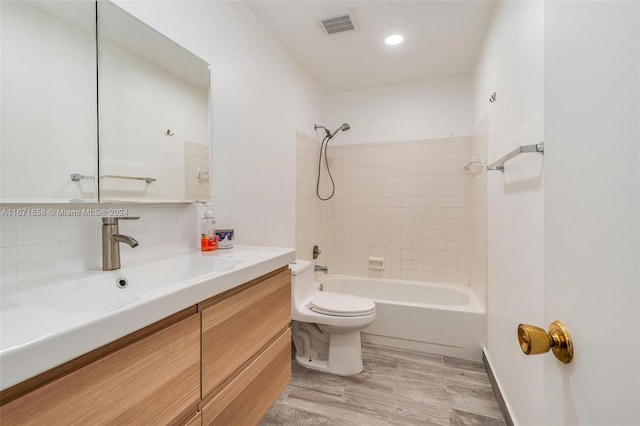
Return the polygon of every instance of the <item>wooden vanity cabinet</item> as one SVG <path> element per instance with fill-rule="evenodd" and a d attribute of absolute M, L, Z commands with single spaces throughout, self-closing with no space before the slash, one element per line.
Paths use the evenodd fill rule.
<path fill-rule="evenodd" d="M 199 304 L 198 308 L 202 315 L 202 394 L 204 399 L 254 356 L 284 329 L 288 327 L 291 316 L 290 275 L 288 269 L 284 268 L 259 278 L 237 288 L 217 296 Z"/>
<path fill-rule="evenodd" d="M 202 422 L 202 414 L 199 410 L 191 419 L 186 422 L 183 426 L 201 426 Z"/>
<path fill-rule="evenodd" d="M 98 352 L 110 352 L 110 345 L 117 345 L 119 341 L 88 354 L 99 358 L 59 378 L 54 376 L 51 381 L 2 406 L 0 410 L 0 418 L 3 425 L 84 424 L 154 425 L 176 423 L 183 423 L 197 413 L 197 405 L 200 400 L 200 318 L 193 308 L 192 313 L 186 318 L 143 337 L 103 356 Z"/>
<path fill-rule="evenodd" d="M 227 385 L 217 392 L 211 400 L 202 407 L 202 426 L 217 425 L 221 426 L 232 425 L 257 425 L 290 381 L 291 375 L 291 341 L 290 330 L 287 328 L 262 352 Z"/>
<path fill-rule="evenodd" d="M 289 324 L 291 319 L 291 294 L 290 271 L 285 267 L 199 304 L 199 310 L 202 314 L 202 366 L 203 424 L 237 424 L 248 425 L 257 423 L 277 398 L 290 380 L 291 357 Z"/>
<path fill-rule="evenodd" d="M 291 361 L 289 324 L 291 311 L 290 272 L 284 267 L 200 303 L 62 365 L 0 392 L 0 424 L 5 425 L 80 424 L 103 425 L 183 425 L 194 426 L 204 424 L 233 425 L 249 425 L 258 423 L 289 382 Z"/>

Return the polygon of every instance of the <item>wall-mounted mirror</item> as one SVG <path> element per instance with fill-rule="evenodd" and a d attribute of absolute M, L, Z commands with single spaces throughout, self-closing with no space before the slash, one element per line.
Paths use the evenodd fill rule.
<path fill-rule="evenodd" d="M 200 201 L 209 200 L 209 117 L 210 69 L 209 64 L 110 2 L 98 2 L 99 86 L 99 101 L 100 201 L 171 202 Z"/>
<path fill-rule="evenodd" d="M 1 75 L 0 203 L 57 203 L 80 202 L 182 202 L 209 200 L 209 166 L 210 68 L 207 63 L 110 2 L 56 1 L 1 1 L 0 5 L 2 46 Z M 99 36 L 96 50 L 96 31 Z M 98 21 L 96 30 L 96 6 Z"/>
<path fill-rule="evenodd" d="M 0 203 L 40 203 L 97 202 L 96 56 L 95 27 L 96 6 L 93 2 L 61 1 L 52 2 L 2 1 L 0 5 L 1 25 L 1 76 Z M 73 172 L 88 177 L 74 182 L 70 177 Z"/>

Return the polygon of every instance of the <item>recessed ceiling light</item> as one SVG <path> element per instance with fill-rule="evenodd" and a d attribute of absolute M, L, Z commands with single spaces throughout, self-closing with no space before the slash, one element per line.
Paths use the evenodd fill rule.
<path fill-rule="evenodd" d="M 396 34 L 386 37 L 385 42 L 388 45 L 396 45 L 401 43 L 404 39 L 405 38 L 401 35 L 399 34 Z"/>

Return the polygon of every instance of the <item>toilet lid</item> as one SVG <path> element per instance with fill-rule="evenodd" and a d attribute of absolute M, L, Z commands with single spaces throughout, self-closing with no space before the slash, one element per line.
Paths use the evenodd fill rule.
<path fill-rule="evenodd" d="M 327 315 L 348 317 L 368 315 L 375 312 L 375 303 L 368 299 L 350 295 L 327 292 L 320 292 L 311 299 L 309 304 L 312 311 Z"/>

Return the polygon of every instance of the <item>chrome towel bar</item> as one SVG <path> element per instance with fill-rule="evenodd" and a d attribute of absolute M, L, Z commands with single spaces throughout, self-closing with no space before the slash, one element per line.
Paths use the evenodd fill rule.
<path fill-rule="evenodd" d="M 542 143 L 537 144 L 521 146 L 517 148 L 488 165 L 487 166 L 487 170 L 498 170 L 504 173 L 504 163 L 522 153 L 539 153 L 544 155 L 544 142 L 540 142 Z"/>
<path fill-rule="evenodd" d="M 103 179 L 106 178 L 120 179 L 139 180 L 145 181 L 148 184 L 154 182 L 158 181 L 157 180 L 156 178 L 146 177 L 127 176 L 115 175 L 103 175 L 99 178 Z"/>

